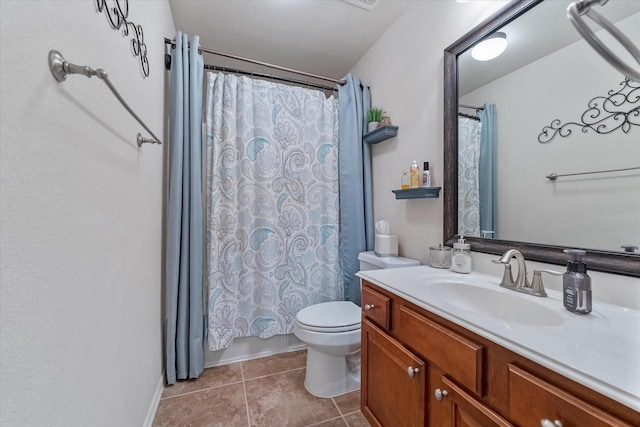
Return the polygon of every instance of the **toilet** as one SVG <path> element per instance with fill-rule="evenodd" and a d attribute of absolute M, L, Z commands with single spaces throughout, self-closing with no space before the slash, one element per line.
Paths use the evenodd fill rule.
<path fill-rule="evenodd" d="M 322 398 L 334 397 L 360 388 L 361 309 L 357 305 L 349 301 L 333 301 L 313 305 L 300 310 L 296 316 L 293 332 L 299 340 L 307 345 L 307 357 L 304 387 L 313 395 Z M 360 270 L 386 269 L 420 265 L 417 260 L 400 257 L 380 257 L 371 251 L 359 253 Z"/>

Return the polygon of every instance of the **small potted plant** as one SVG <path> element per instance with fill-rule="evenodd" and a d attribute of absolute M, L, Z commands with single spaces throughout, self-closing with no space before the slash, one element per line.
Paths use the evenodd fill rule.
<path fill-rule="evenodd" d="M 367 111 L 368 127 L 368 131 L 370 132 L 378 128 L 378 125 L 383 113 L 383 109 L 376 107 L 372 107 Z"/>

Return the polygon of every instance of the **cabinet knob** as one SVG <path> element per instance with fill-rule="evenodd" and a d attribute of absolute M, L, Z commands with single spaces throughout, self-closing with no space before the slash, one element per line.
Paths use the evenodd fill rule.
<path fill-rule="evenodd" d="M 446 390 L 436 389 L 434 393 L 436 400 L 440 402 L 441 401 L 448 395 L 448 391 Z"/>
<path fill-rule="evenodd" d="M 419 368 L 414 368 L 410 366 L 410 367 L 407 368 L 407 372 L 410 378 L 416 377 L 414 376 L 419 373 Z"/>
<path fill-rule="evenodd" d="M 561 421 L 560 420 L 556 420 L 552 421 L 548 419 L 542 419 L 540 423 L 541 427 L 563 427 L 563 425 Z"/>
<path fill-rule="evenodd" d="M 371 304 L 365 304 L 364 307 L 365 310 L 369 311 L 375 308 L 375 305 Z"/>

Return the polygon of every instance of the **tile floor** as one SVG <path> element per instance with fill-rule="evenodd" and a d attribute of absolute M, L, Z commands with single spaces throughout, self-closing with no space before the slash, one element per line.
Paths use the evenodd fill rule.
<path fill-rule="evenodd" d="M 306 351 L 302 350 L 206 369 L 197 380 L 180 382 L 165 388 L 153 423 L 154 427 L 190 426 L 251 427 L 257 426 L 278 427 L 370 427 L 360 410 L 360 390 L 333 398 L 323 399 L 309 394 L 304 387 Z"/>

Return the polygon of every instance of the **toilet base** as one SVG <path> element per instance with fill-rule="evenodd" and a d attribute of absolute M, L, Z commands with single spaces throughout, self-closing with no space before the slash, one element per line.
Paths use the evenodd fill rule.
<path fill-rule="evenodd" d="M 335 356 L 320 352 L 312 347 L 307 347 L 307 353 L 306 372 L 304 385 L 308 392 L 317 397 L 326 398 L 338 396 L 360 388 L 360 351 L 355 352 L 344 356 Z"/>

